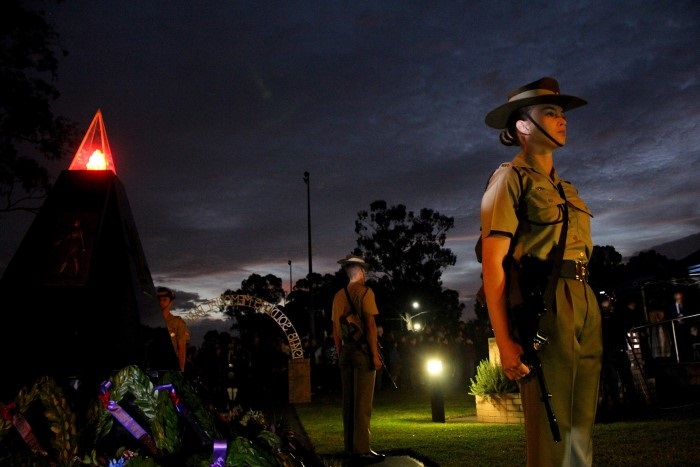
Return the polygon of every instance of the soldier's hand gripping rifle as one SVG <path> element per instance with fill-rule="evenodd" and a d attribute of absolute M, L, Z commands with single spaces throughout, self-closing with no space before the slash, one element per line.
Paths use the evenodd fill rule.
<path fill-rule="evenodd" d="M 537 378 L 541 395 L 541 400 L 544 405 L 554 442 L 561 442 L 559 426 L 551 404 L 551 394 L 548 390 L 540 359 L 538 353 L 548 342 L 547 336 L 538 329 L 540 316 L 546 312 L 545 289 L 548 286 L 542 283 L 551 273 L 551 263 L 523 257 L 519 268 L 512 264 L 510 268 L 510 287 L 519 287 L 519 294 L 523 303 L 510 308 L 510 318 L 513 328 L 513 334 L 523 348 L 522 362 L 530 368 L 530 374 Z"/>
<path fill-rule="evenodd" d="M 548 341 L 546 336 L 538 330 L 532 342 L 532 351 L 525 351 L 521 357 L 521 361 L 528 366 L 537 379 L 539 384 L 541 395 L 541 400 L 544 405 L 554 442 L 561 442 L 561 437 L 558 423 L 551 404 L 551 394 L 548 390 L 542 366 L 537 353 Z"/>

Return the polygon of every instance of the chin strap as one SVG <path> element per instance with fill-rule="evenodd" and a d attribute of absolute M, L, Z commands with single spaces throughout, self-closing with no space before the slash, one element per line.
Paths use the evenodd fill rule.
<path fill-rule="evenodd" d="M 559 147 L 563 147 L 564 145 L 558 141 L 542 128 L 531 116 L 529 112 L 528 111 L 525 115 L 528 120 L 534 124 L 537 129 L 541 132 L 549 139 L 553 142 Z"/>

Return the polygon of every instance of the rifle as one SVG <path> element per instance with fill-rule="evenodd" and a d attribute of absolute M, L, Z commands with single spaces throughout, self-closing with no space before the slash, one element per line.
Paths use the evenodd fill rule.
<path fill-rule="evenodd" d="M 521 260 L 519 269 L 510 260 L 509 278 L 511 285 L 516 284 L 521 298 L 521 303 L 510 309 L 510 320 L 513 326 L 513 334 L 523 348 L 522 362 L 530 368 L 531 372 L 538 380 L 541 396 L 541 401 L 544 405 L 554 442 L 561 442 L 561 436 L 558 423 L 551 404 L 551 394 L 548 390 L 540 359 L 538 353 L 548 342 L 547 336 L 538 328 L 540 316 L 546 312 L 545 290 L 547 285 L 542 282 L 550 276 L 552 269 L 552 263 L 548 261 L 541 261 L 530 257 L 524 256 Z"/>
<path fill-rule="evenodd" d="M 521 357 L 521 361 L 528 366 L 537 379 L 539 384 L 541 396 L 541 401 L 544 405 L 553 439 L 557 443 L 561 441 L 561 436 L 558 423 L 551 404 L 551 393 L 549 393 L 541 363 L 537 353 L 548 341 L 547 337 L 538 330 L 533 340 L 531 351 L 526 349 Z"/>
<path fill-rule="evenodd" d="M 378 341 L 377 344 L 379 352 L 379 355 L 383 369 L 389 377 L 395 389 L 398 389 L 398 387 L 385 362 L 383 355 L 383 347 Z"/>

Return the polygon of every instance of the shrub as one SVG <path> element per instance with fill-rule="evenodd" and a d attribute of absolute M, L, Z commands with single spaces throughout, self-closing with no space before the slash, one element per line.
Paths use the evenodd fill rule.
<path fill-rule="evenodd" d="M 485 359 L 480 361 L 477 367 L 475 376 L 470 381 L 469 394 L 477 396 L 487 396 L 505 393 L 515 393 L 519 392 L 518 384 L 514 381 L 508 379 L 500 364 L 495 365 Z"/>

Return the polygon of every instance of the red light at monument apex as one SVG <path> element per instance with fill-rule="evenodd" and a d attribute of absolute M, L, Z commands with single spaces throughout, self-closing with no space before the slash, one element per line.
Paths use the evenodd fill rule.
<path fill-rule="evenodd" d="M 98 109 L 70 165 L 68 170 L 94 170 L 98 171 L 111 170 L 116 176 L 116 171 L 103 120 L 101 110 Z"/>

